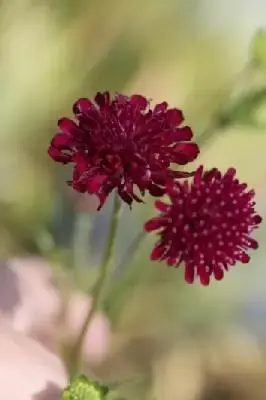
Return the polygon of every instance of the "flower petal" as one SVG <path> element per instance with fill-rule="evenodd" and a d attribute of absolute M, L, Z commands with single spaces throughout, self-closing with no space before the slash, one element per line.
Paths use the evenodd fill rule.
<path fill-rule="evenodd" d="M 50 145 L 50 146 L 48 149 L 48 153 L 51 158 L 53 158 L 54 161 L 59 162 L 65 164 L 66 164 L 72 161 L 72 156 L 69 154 L 65 154 L 61 151 L 57 149 Z"/>
<path fill-rule="evenodd" d="M 78 128 L 76 124 L 70 119 L 68 118 L 61 118 L 58 122 L 58 126 L 62 132 L 69 135 L 73 135 L 77 132 Z"/>
<path fill-rule="evenodd" d="M 171 126 L 175 126 L 180 125 L 181 122 L 183 122 L 184 118 L 182 111 L 177 109 L 168 109 L 166 113 L 166 119 L 169 125 Z"/>

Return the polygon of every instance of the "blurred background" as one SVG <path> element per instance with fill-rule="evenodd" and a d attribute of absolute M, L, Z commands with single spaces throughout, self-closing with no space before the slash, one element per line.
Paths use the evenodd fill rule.
<path fill-rule="evenodd" d="M 96 91 L 107 90 L 128 94 L 141 93 L 156 102 L 167 100 L 171 105 L 182 109 L 201 147 L 201 155 L 197 162 L 223 169 L 235 166 L 241 179 L 257 190 L 258 211 L 266 218 L 266 36 L 261 29 L 266 28 L 266 3 L 260 0 L 136 0 L 132 2 L 123 0 L 0 0 L 0 114 L 1 122 L 0 147 L 0 258 L 38 256 L 48 261 L 53 267 L 66 270 L 84 290 L 89 290 L 95 279 L 108 227 L 112 198 L 100 214 L 95 214 L 96 199 L 74 193 L 64 184 L 71 171 L 48 158 L 47 151 L 50 139 L 57 132 L 57 120 L 62 116 L 71 116 L 73 103 L 79 97 L 92 97 Z M 154 238 L 144 240 L 134 258 L 128 257 L 125 251 L 142 227 L 143 221 L 153 213 L 152 201 L 148 197 L 146 207 L 134 206 L 133 211 L 123 210 L 114 264 L 118 265 L 103 306 L 113 326 L 112 348 L 107 360 L 94 371 L 103 379 L 111 382 L 126 381 L 117 390 L 129 399 L 192 400 L 262 400 L 266 398 L 266 275 L 265 268 L 266 246 L 266 224 L 257 233 L 261 248 L 254 253 L 250 264 L 237 266 L 220 282 L 213 282 L 209 288 L 184 283 L 183 270 L 168 269 L 159 264 L 150 264 L 147 258 Z"/>

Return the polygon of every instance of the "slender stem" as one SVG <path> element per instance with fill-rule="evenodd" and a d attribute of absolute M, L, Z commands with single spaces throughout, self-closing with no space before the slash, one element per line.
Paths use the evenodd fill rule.
<path fill-rule="evenodd" d="M 95 312 L 98 308 L 102 300 L 103 295 L 106 285 L 109 274 L 109 266 L 112 258 L 116 236 L 118 228 L 120 211 L 121 207 L 121 202 L 116 194 L 114 201 L 114 206 L 113 213 L 111 219 L 109 231 L 105 250 L 102 262 L 100 267 L 100 271 L 99 276 L 92 290 L 92 303 L 84 322 L 79 335 L 76 342 L 71 350 L 69 361 L 69 371 L 70 379 L 74 378 L 78 372 L 80 366 L 81 358 L 81 354 L 82 347 L 87 331 Z"/>
<path fill-rule="evenodd" d="M 87 264 L 89 253 L 88 249 L 91 231 L 92 226 L 91 215 L 87 213 L 78 211 L 76 214 L 75 219 L 75 223 L 73 239 L 73 263 L 74 267 L 75 277 L 78 283 L 84 278 L 84 270 Z"/>
<path fill-rule="evenodd" d="M 136 236 L 130 244 L 128 248 L 125 252 L 121 260 L 114 270 L 112 276 L 113 279 L 117 278 L 121 272 L 122 273 L 124 271 L 125 267 L 128 263 L 129 259 L 131 262 L 139 248 L 139 247 L 146 235 L 146 232 L 142 229 Z"/>

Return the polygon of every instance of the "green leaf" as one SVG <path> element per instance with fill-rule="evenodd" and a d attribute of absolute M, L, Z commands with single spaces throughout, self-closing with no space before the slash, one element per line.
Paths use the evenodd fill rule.
<path fill-rule="evenodd" d="M 103 400 L 108 391 L 107 387 L 100 386 L 97 382 L 90 381 L 85 375 L 81 375 L 72 382 L 64 391 L 62 396 L 62 400 Z"/>
<path fill-rule="evenodd" d="M 264 29 L 260 29 L 256 34 L 253 39 L 251 47 L 252 57 L 256 64 L 261 67 L 266 69 L 266 30 Z"/>

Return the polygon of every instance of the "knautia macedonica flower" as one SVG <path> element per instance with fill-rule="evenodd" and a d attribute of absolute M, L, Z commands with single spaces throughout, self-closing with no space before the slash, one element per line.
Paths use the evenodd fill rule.
<path fill-rule="evenodd" d="M 248 189 L 246 183 L 240 183 L 235 176 L 236 171 L 231 167 L 224 175 L 216 169 L 205 172 L 201 165 L 196 172 L 191 183 L 187 181 L 169 184 L 167 188 L 167 193 L 170 199 L 170 205 L 159 200 L 155 204 L 161 215 L 148 221 L 144 226 L 147 231 L 158 230 L 159 240 L 151 254 L 151 260 L 165 260 L 169 266 L 178 267 L 182 261 L 185 267 L 185 278 L 187 282 L 192 283 L 195 277 L 199 277 L 200 281 L 203 285 L 208 285 L 212 275 L 217 281 L 222 279 L 226 271 L 237 262 L 248 263 L 250 259 L 247 253 L 247 249 L 256 249 L 259 243 L 250 236 L 252 232 L 260 223 L 263 219 L 255 212 L 254 191 Z"/>
<path fill-rule="evenodd" d="M 70 163 L 74 165 L 73 179 L 68 183 L 76 190 L 83 193 L 87 192 L 98 196 L 100 201 L 99 209 L 101 208 L 109 194 L 116 188 L 123 201 L 130 205 L 134 201 L 143 202 L 134 190 L 138 189 L 143 196 L 146 190 L 153 196 L 160 196 L 165 193 L 166 184 L 169 180 L 173 180 L 191 175 L 186 172 L 171 169 L 172 164 L 184 165 L 195 159 L 199 152 L 198 146 L 191 142 L 192 132 L 188 126 L 181 126 L 184 119 L 182 112 L 177 109 L 169 108 L 166 102 L 157 105 L 151 110 L 149 102 L 145 97 L 138 95 L 127 96 L 117 95 L 112 98 L 109 93 L 97 93 L 93 102 L 86 98 L 80 99 L 74 104 L 75 121 L 65 118 L 59 120 L 59 131 L 52 140 L 49 149 L 49 154 L 55 161 L 65 164 Z"/>

